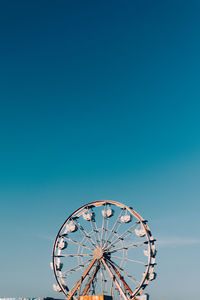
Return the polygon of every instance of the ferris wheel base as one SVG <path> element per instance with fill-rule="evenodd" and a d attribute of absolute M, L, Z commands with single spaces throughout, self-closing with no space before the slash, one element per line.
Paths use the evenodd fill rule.
<path fill-rule="evenodd" d="M 113 300 L 113 297 L 112 296 L 98 295 L 88 295 L 86 296 L 80 296 L 79 300 Z"/>
<path fill-rule="evenodd" d="M 99 295 L 89 295 L 85 296 L 81 296 L 80 295 L 79 300 L 113 300 L 115 299 L 111 296 Z M 149 300 L 149 295 L 147 294 L 142 294 L 144 295 L 134 297 L 133 300 Z"/>

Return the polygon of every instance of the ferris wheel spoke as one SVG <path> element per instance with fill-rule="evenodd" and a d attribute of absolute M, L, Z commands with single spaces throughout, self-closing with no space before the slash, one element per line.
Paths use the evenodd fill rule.
<path fill-rule="evenodd" d="M 140 243 L 135 243 L 127 245 L 125 245 L 125 246 L 120 248 L 116 248 L 108 252 L 110 253 L 114 253 L 122 250 L 126 250 L 130 248 L 140 247 L 144 245 L 146 242 L 145 241 Z"/>
<path fill-rule="evenodd" d="M 115 276 L 112 271 L 109 267 L 105 260 L 103 258 L 102 261 L 110 276 L 114 283 L 120 294 L 124 299 L 125 300 L 127 300 L 127 298 L 124 292 Z"/>
<path fill-rule="evenodd" d="M 107 243 L 111 238 L 111 242 L 113 240 L 114 236 L 114 235 L 119 229 L 119 228 L 118 226 L 117 231 L 115 229 L 120 220 L 122 214 L 124 210 L 124 208 L 123 208 L 120 213 L 116 221 L 113 226 L 113 228 L 112 228 L 110 233 L 107 239 L 104 244 L 104 247 L 102 248 L 105 248 L 107 244 Z M 121 226 L 121 221 L 120 224 Z"/>
<path fill-rule="evenodd" d="M 85 267 L 93 260 L 91 259 L 88 260 L 83 263 L 85 264 L 79 264 L 74 267 L 67 270 L 63 272 L 63 275 L 67 275 L 65 274 L 70 273 L 76 272 L 76 271 Z"/>
<path fill-rule="evenodd" d="M 80 231 L 87 239 L 94 248 L 96 248 L 95 244 L 92 238 L 91 237 L 84 229 L 75 219 L 76 218 L 72 219 L 75 223 Z"/>
<path fill-rule="evenodd" d="M 64 235 L 62 236 L 69 241 L 78 245 L 91 251 L 92 251 L 94 250 L 89 247 L 85 245 L 80 242 L 74 240 Z"/>
<path fill-rule="evenodd" d="M 106 287 L 106 291 L 108 294 L 108 280 L 106 278 L 104 273 L 105 273 L 103 269 L 104 279 L 104 280 Z"/>
<path fill-rule="evenodd" d="M 100 284 L 99 289 L 100 289 L 102 294 L 104 294 L 105 290 L 104 289 L 105 284 L 103 283 L 105 283 L 103 273 L 103 267 L 104 267 L 101 261 L 100 263 L 100 268 L 96 278 L 96 283 L 100 282 L 99 283 L 99 286 Z"/>
<path fill-rule="evenodd" d="M 98 245 L 100 246 L 100 240 L 99 233 L 97 228 L 96 221 L 92 220 L 94 219 L 92 218 L 91 217 L 90 222 L 94 236 L 97 244 Z M 88 210 L 89 211 L 90 211 L 89 207 Z"/>
<path fill-rule="evenodd" d="M 53 256 L 55 257 L 90 257 L 94 255 L 91 254 L 62 254 L 58 255 Z"/>
<path fill-rule="evenodd" d="M 116 258 L 122 260 L 131 262 L 140 264 L 145 265 L 146 265 L 146 263 L 141 261 L 131 259 L 123 257 L 120 257 L 112 255 L 112 258 Z"/>
<path fill-rule="evenodd" d="M 103 218 L 102 220 L 101 235 L 101 240 L 100 241 L 101 245 L 101 249 L 103 246 L 103 241 L 104 229 L 105 231 L 104 226 L 105 222 L 105 218 L 104 214 L 102 214 Z M 105 212 L 106 206 L 106 202 L 105 205 L 104 210 Z"/>
<path fill-rule="evenodd" d="M 114 298 L 113 284 L 113 277 L 111 281 L 110 291 L 110 295 Z"/>
<path fill-rule="evenodd" d="M 104 293 L 104 289 L 103 280 L 104 282 L 103 276 L 103 272 L 101 267 L 100 269 L 101 275 L 99 275 L 101 284 L 101 289 L 103 295 Z"/>
<path fill-rule="evenodd" d="M 90 288 L 91 285 L 95 278 L 100 267 L 99 263 L 98 263 L 95 268 L 89 280 L 89 282 L 88 282 L 84 291 L 82 294 L 84 296 L 85 296 Z"/>
<path fill-rule="evenodd" d="M 105 227 L 104 231 L 105 229 L 104 242 L 103 244 L 102 242 L 102 246 L 104 246 L 106 242 L 108 233 L 109 223 L 109 218 L 106 218 L 106 222 L 104 223 L 106 223 Z"/>
<path fill-rule="evenodd" d="M 108 281 L 106 278 L 106 274 L 105 276 L 104 271 L 103 267 L 104 267 L 102 264 L 102 268 L 99 270 L 101 270 L 102 282 L 103 284 L 104 282 L 103 288 L 105 285 L 105 290 L 103 290 L 103 294 L 104 292 L 107 293 L 108 293 L 108 285 L 107 281 Z"/>
<path fill-rule="evenodd" d="M 121 275 L 115 266 L 112 262 L 112 261 L 108 259 L 109 264 L 110 264 L 115 272 L 118 276 L 120 280 L 123 284 L 126 290 L 129 290 L 127 291 L 131 294 L 133 294 L 133 293 L 131 289 L 127 283 L 126 282 L 123 276 L 121 276 Z"/>
<path fill-rule="evenodd" d="M 125 239 L 126 238 L 136 230 L 136 228 L 133 228 L 138 225 L 138 222 L 135 222 L 130 228 L 125 231 L 122 235 L 118 236 L 118 238 L 114 240 L 111 244 L 108 245 L 107 250 L 120 242 L 120 241 Z"/>
<path fill-rule="evenodd" d="M 121 220 L 118 224 L 118 226 L 115 230 L 109 242 L 111 244 L 115 237 L 117 235 L 120 228 L 122 224 Z"/>
<path fill-rule="evenodd" d="M 97 285 L 98 277 L 99 272 L 97 272 L 96 277 L 95 275 L 94 279 L 91 284 L 92 286 L 92 288 L 90 289 L 93 295 L 95 293 L 95 289 Z"/>
<path fill-rule="evenodd" d="M 99 242 L 99 246 L 101 242 L 100 234 L 99 230 L 97 226 L 96 220 L 94 220 L 95 232 L 96 230 Z"/>
<path fill-rule="evenodd" d="M 73 296 L 77 291 L 80 287 L 82 283 L 92 268 L 96 261 L 96 258 L 94 258 L 90 264 L 89 266 L 81 277 L 77 282 L 73 288 L 69 291 L 68 295 L 67 300 L 71 300 L 73 297 Z"/>
<path fill-rule="evenodd" d="M 128 273 L 115 262 L 113 262 L 113 261 L 109 259 L 109 261 L 111 261 L 114 266 L 120 270 L 120 272 L 121 272 L 129 278 L 134 284 L 139 285 L 139 281 L 133 277 L 133 276 Z"/>

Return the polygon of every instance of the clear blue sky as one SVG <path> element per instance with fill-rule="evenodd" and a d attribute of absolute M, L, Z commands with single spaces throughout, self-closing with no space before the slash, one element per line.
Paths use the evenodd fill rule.
<path fill-rule="evenodd" d="M 158 241 L 158 279 L 147 288 L 152 300 L 185 300 L 199 297 L 199 284 L 200 222 L 199 218 L 200 202 L 200 68 L 200 4 L 199 0 L 137 1 L 67 1 L 22 1 L 1 1 L 0 16 L 0 192 L 1 205 L 0 232 L 1 241 L 0 258 L 1 271 L 0 280 L 0 296 L 57 296 L 52 290 L 54 279 L 49 267 L 53 240 L 60 226 L 69 214 L 84 203 L 102 199 L 112 199 L 130 205 L 149 221 L 149 225 Z"/>

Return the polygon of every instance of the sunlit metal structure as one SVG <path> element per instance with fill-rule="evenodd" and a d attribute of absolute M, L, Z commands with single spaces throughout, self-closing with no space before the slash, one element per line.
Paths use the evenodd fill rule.
<path fill-rule="evenodd" d="M 155 241 L 145 220 L 136 212 L 132 208 L 118 202 L 107 200 L 103 200 L 86 204 L 78 209 L 70 215 L 61 227 L 56 237 L 53 249 L 53 256 L 51 265 L 54 271 L 57 282 L 54 286 L 54 290 L 65 294 L 67 300 L 100 299 L 122 299 L 126 300 L 131 299 L 137 299 L 151 280 L 155 279 L 156 274 L 154 272 L 156 251 L 155 246 Z M 102 295 L 97 298 L 93 295 Z"/>

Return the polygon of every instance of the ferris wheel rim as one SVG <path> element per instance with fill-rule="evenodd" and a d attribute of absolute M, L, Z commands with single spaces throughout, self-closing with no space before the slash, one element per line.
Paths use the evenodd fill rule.
<path fill-rule="evenodd" d="M 53 262 L 53 269 L 56 280 L 62 291 L 67 297 L 68 294 L 63 287 L 63 286 L 58 279 L 56 270 L 55 261 L 55 256 L 56 248 L 58 241 L 61 236 L 60 234 L 67 223 L 75 214 L 78 218 L 79 217 L 84 214 L 84 212 L 88 210 L 88 207 L 100 207 L 100 206 L 108 204 L 116 206 L 122 209 L 122 208 L 125 209 L 131 213 L 138 220 L 140 224 L 143 228 L 145 232 L 145 235 L 147 239 L 149 252 L 148 255 L 148 260 L 145 273 L 143 276 L 143 278 L 137 288 L 136 288 L 131 296 L 131 298 L 135 296 L 135 295 L 139 295 L 143 291 L 142 287 L 144 283 L 144 281 L 146 286 L 149 282 L 151 280 L 147 278 L 148 274 L 152 273 L 154 268 L 154 264 L 153 267 L 151 263 L 152 256 L 151 251 L 152 253 L 152 245 L 155 249 L 154 241 L 151 234 L 149 227 L 147 225 L 145 220 L 136 212 L 130 207 L 126 205 L 116 201 L 110 200 L 99 200 L 97 201 L 90 202 L 88 203 L 83 205 L 70 214 L 66 220 L 64 222 L 60 228 L 56 237 L 53 248 L 53 256 L 52 254 Z M 66 283 L 65 282 L 61 276 L 61 280 L 64 285 Z"/>

